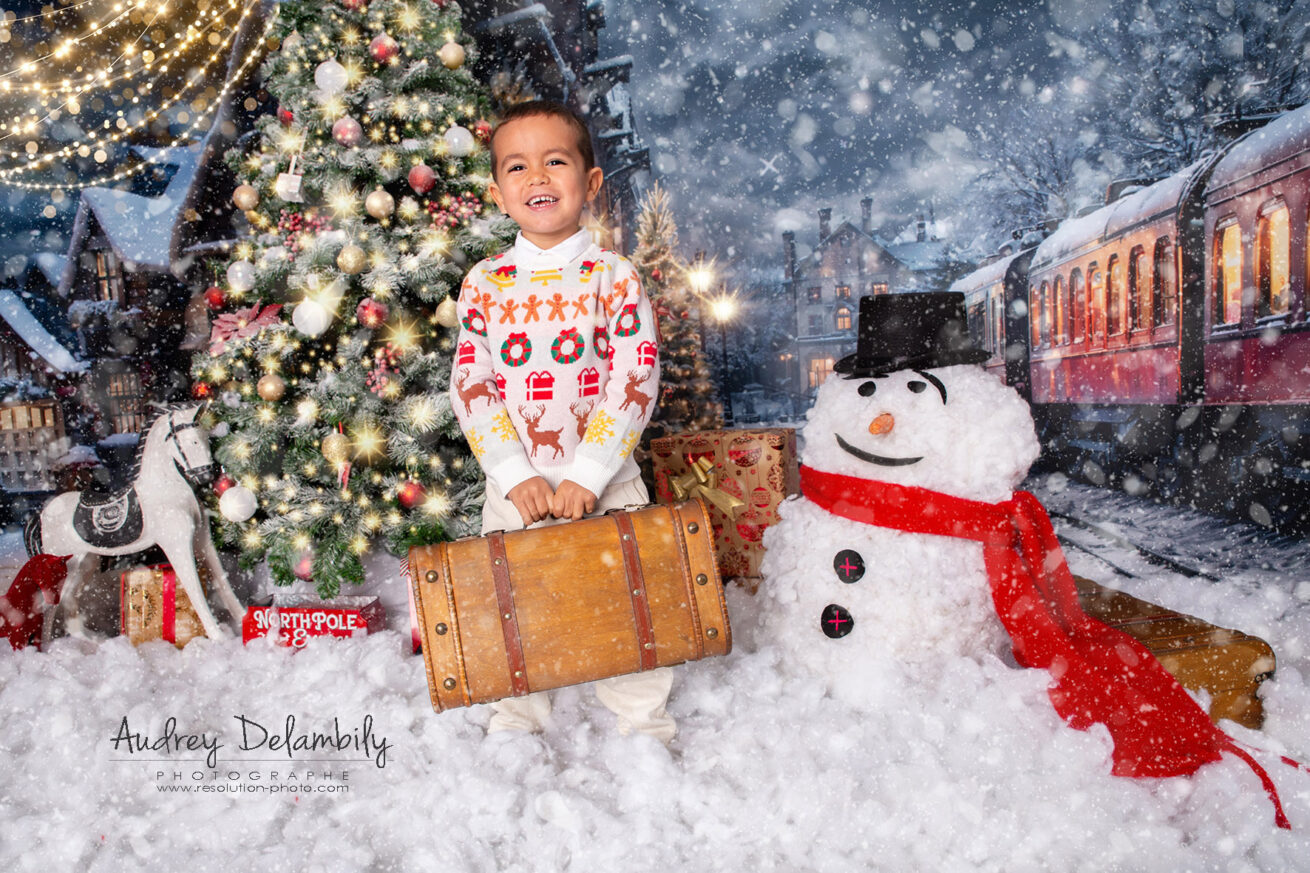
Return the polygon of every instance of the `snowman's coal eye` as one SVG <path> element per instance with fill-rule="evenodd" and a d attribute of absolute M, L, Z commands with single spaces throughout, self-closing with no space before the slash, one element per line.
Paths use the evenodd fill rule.
<path fill-rule="evenodd" d="M 872 381 L 866 381 L 859 386 L 858 391 L 859 395 L 863 397 L 868 397 L 873 395 L 876 391 L 876 383 Z"/>
<path fill-rule="evenodd" d="M 925 391 L 928 386 L 924 381 L 913 380 L 907 383 L 907 388 L 912 392 L 917 394 Z"/>

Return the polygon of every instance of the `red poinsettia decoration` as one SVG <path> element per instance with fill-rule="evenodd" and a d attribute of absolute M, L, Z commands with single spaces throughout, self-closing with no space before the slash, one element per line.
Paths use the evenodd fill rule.
<path fill-rule="evenodd" d="M 261 308 L 257 303 L 251 307 L 220 315 L 214 319 L 210 341 L 210 354 L 215 355 L 223 354 L 228 341 L 255 335 L 264 328 L 278 323 L 281 304 L 274 304 Z"/>

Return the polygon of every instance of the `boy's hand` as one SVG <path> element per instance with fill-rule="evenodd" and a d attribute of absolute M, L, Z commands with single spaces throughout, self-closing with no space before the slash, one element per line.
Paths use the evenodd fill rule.
<path fill-rule="evenodd" d="M 592 492 L 570 480 L 565 479 L 561 484 L 551 500 L 551 513 L 557 518 L 568 518 L 572 520 L 578 520 L 590 513 L 595 509 L 597 498 Z"/>
<path fill-rule="evenodd" d="M 518 511 L 526 527 L 547 517 L 552 511 L 553 492 L 544 478 L 538 476 L 526 480 L 511 488 L 506 495 Z"/>

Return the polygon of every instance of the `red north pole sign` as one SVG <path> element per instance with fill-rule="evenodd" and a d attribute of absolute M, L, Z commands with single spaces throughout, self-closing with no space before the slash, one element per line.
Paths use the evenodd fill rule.
<path fill-rule="evenodd" d="M 242 622 L 243 642 L 275 634 L 279 645 L 302 647 L 310 637 L 355 637 L 377 632 L 385 627 L 385 613 L 377 597 L 343 596 L 326 601 L 309 595 L 273 595 L 269 601 L 249 606 Z"/>

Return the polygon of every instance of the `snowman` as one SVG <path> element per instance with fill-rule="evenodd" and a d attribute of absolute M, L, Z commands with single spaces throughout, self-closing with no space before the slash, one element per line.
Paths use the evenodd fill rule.
<path fill-rule="evenodd" d="M 1275 806 L 1277 824 L 1288 827 L 1271 778 L 1250 754 L 1211 723 L 1206 713 L 1139 642 L 1085 615 L 1047 515 L 1033 496 L 1015 490 L 1040 451 L 1028 405 L 1018 394 L 979 366 L 988 356 L 969 339 L 963 295 L 949 292 L 866 297 L 861 300 L 857 351 L 834 366 L 834 376 L 822 385 L 802 433 L 801 496 L 782 503 L 779 523 L 765 532 L 760 638 L 778 649 L 783 668 L 812 680 L 830 697 L 868 711 L 906 705 L 916 692 L 933 684 L 948 659 L 971 658 L 987 674 L 1025 666 L 1046 670 L 1050 703 L 1069 725 L 1083 730 L 1099 723 L 1112 735 L 1114 775 L 1141 777 L 1185 776 L 1228 753 L 1245 761 L 1259 776 Z"/>
<path fill-rule="evenodd" d="M 871 480 L 921 488 L 970 500 L 992 502 L 1008 499 L 1040 451 L 1028 406 L 1017 393 L 978 365 L 988 357 L 967 336 L 962 295 L 938 293 L 865 297 L 861 302 L 857 353 L 840 360 L 818 394 L 803 433 L 802 464 L 810 481 L 820 474 L 863 487 Z M 970 540 L 906 532 L 846 518 L 804 496 L 782 504 L 780 523 L 766 531 L 764 565 L 767 635 L 838 690 L 853 690 L 872 661 L 889 658 L 910 665 L 948 657 L 1006 653 L 1006 634 L 992 606 L 982 544 Z"/>

